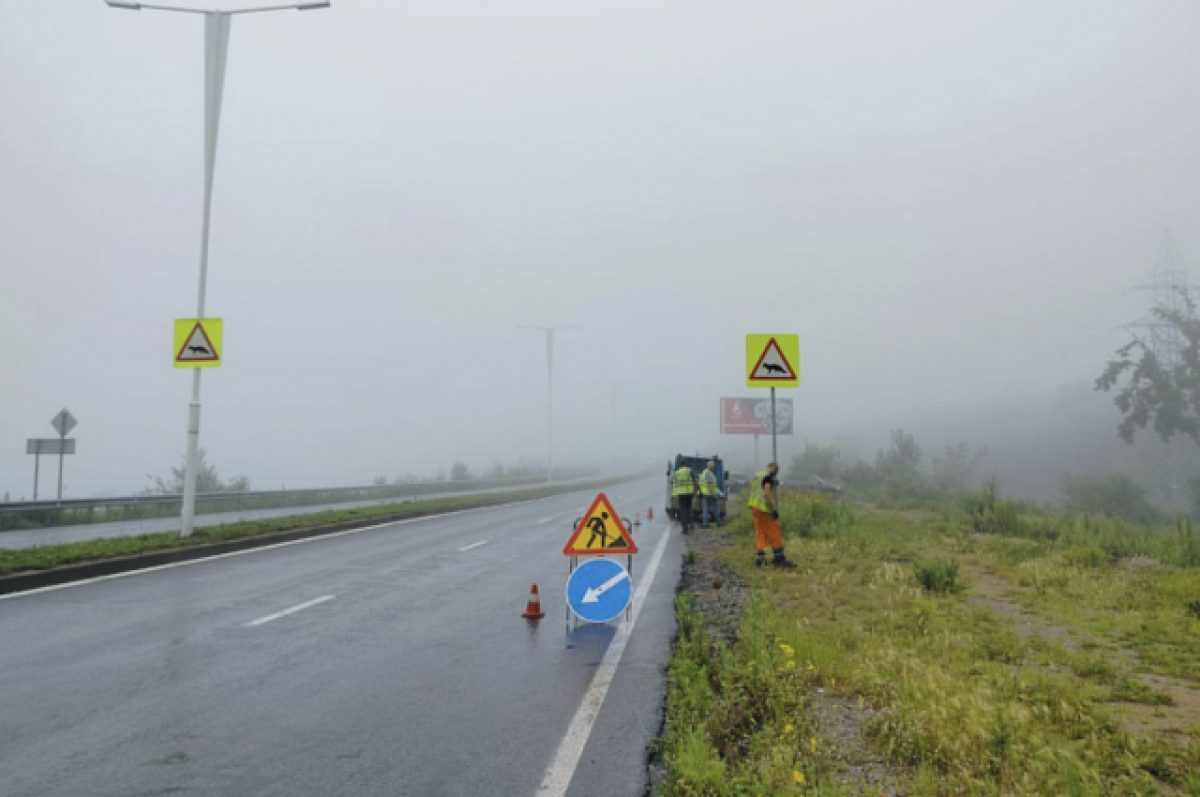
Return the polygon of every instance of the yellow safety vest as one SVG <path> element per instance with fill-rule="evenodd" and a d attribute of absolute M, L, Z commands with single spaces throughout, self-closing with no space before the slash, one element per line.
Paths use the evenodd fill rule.
<path fill-rule="evenodd" d="M 768 470 L 763 470 L 756 473 L 750 486 L 749 496 L 747 500 L 747 505 L 752 508 L 764 512 L 770 512 L 771 508 L 767 502 L 765 493 L 762 482 L 768 475 Z"/>
<path fill-rule="evenodd" d="M 700 479 L 700 490 L 703 495 L 708 496 L 717 496 L 719 492 L 718 488 L 717 479 L 714 473 L 710 470 L 706 468 L 702 473 Z"/>
<path fill-rule="evenodd" d="M 673 479 L 672 496 L 691 495 L 695 494 L 695 488 L 690 467 L 686 466 L 682 466 L 675 471 Z"/>

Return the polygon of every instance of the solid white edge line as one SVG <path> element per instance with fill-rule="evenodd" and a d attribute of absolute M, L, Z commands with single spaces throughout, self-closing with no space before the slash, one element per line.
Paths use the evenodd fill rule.
<path fill-rule="evenodd" d="M 538 797 L 565 797 L 567 791 L 623 654 L 650 590 L 670 537 L 670 526 L 667 524 L 635 595 L 633 611 L 630 620 L 619 627 L 606 652 L 579 707 L 574 716 L 551 764 L 547 769 L 537 793 Z"/>
<path fill-rule="evenodd" d="M 292 614 L 333 599 L 337 596 L 333 595 L 327 595 L 297 605 L 276 613 L 245 623 L 245 627 L 255 627 Z"/>
<path fill-rule="evenodd" d="M 465 552 L 484 545 L 488 544 L 489 540 L 483 540 L 464 547 L 458 549 L 459 552 Z"/>
<path fill-rule="evenodd" d="M 479 512 L 509 508 L 526 504 L 537 503 L 562 497 L 558 495 L 495 506 L 475 508 L 383 523 L 295 540 L 220 554 L 179 562 L 165 564 L 29 590 L 0 595 L 0 601 L 15 599 L 112 580 L 205 563 L 226 558 L 272 550 L 295 545 L 326 540 L 388 527 L 435 520 Z"/>

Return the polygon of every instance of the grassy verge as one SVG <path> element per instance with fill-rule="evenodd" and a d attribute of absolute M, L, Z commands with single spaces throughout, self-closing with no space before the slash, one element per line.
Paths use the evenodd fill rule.
<path fill-rule="evenodd" d="M 667 726 L 662 745 L 665 795 L 881 794 L 948 795 L 1062 794 L 1089 795 L 1200 794 L 1200 617 L 1200 569 L 1188 565 L 1191 530 L 1163 534 L 1071 518 L 1055 520 L 1059 534 L 981 532 L 972 508 L 934 512 L 866 510 L 816 497 L 789 496 L 782 512 L 789 555 L 802 565 L 795 573 L 754 569 L 749 519 L 736 520 L 728 530 L 732 544 L 723 557 L 753 588 L 736 642 L 727 645 L 709 637 L 687 594 L 679 602 L 680 636 L 671 668 Z M 828 716 L 834 702 L 895 776 L 890 787 L 855 781 Z M 1133 560 L 1154 553 L 1158 561 Z"/>
<path fill-rule="evenodd" d="M 81 563 L 248 538 L 295 530 L 380 518 L 486 506 L 520 500 L 529 500 L 589 488 L 589 484 L 566 487 L 479 496 L 452 497 L 344 510 L 332 510 L 323 512 L 197 528 L 191 537 L 182 538 L 177 531 L 103 539 L 14 550 L 0 549 L 0 575 L 29 571 L 45 570 Z"/>

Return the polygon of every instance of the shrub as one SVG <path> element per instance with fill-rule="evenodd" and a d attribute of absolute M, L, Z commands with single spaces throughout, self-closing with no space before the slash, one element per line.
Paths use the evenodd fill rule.
<path fill-rule="evenodd" d="M 1193 532 L 1190 517 L 1185 516 L 1177 522 L 1177 533 L 1179 548 L 1176 564 L 1183 567 L 1191 567 L 1200 566 L 1200 542 Z"/>
<path fill-rule="evenodd" d="M 816 493 L 785 494 L 781 505 L 784 531 L 805 538 L 820 538 L 832 536 L 849 527 L 853 521 L 853 515 L 848 505 L 843 500 Z"/>
<path fill-rule="evenodd" d="M 1150 525 L 1160 518 L 1160 512 L 1149 502 L 1147 490 L 1126 474 L 1116 474 L 1102 477 L 1080 477 L 1064 476 L 1062 487 L 1067 507 L 1070 511 L 1088 514 L 1097 514 L 1141 524 Z"/>
<path fill-rule="evenodd" d="M 994 478 L 988 480 L 979 492 L 966 494 L 962 500 L 962 506 L 969 515 L 974 532 L 982 534 L 997 534 L 1009 536 L 1022 536 L 1027 530 L 1019 515 L 1016 503 L 1001 499 L 997 483 Z"/>
<path fill-rule="evenodd" d="M 914 572 L 918 581 L 925 590 L 929 592 L 943 594 L 955 592 L 960 588 L 958 581 L 958 563 L 952 560 L 935 561 L 928 562 L 919 562 L 914 564 Z"/>

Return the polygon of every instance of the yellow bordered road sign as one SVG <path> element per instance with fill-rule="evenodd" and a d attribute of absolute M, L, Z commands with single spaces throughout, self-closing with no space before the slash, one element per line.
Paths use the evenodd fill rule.
<path fill-rule="evenodd" d="M 219 367 L 222 361 L 223 343 L 223 319 L 218 318 L 190 319 L 175 319 L 174 334 L 174 368 L 194 368 Z"/>
<path fill-rule="evenodd" d="M 799 336 L 795 334 L 747 334 L 746 339 L 746 382 L 749 387 L 767 388 L 772 387 L 798 387 L 800 383 L 800 357 Z"/>
<path fill-rule="evenodd" d="M 610 501 L 604 493 L 599 493 L 562 550 L 565 556 L 578 556 L 616 554 L 636 554 L 638 550 L 633 538 Z"/>

